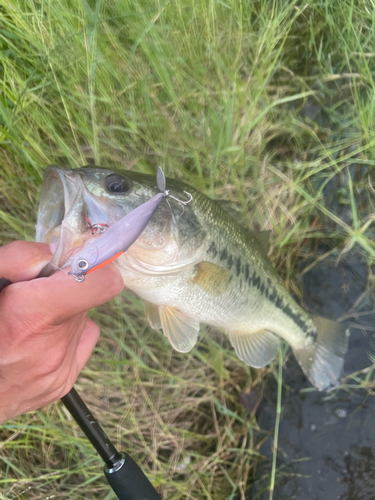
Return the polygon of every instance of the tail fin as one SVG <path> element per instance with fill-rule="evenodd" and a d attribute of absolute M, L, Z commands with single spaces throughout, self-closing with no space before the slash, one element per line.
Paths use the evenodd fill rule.
<path fill-rule="evenodd" d="M 329 389 L 337 386 L 342 372 L 344 361 L 344 357 L 347 351 L 348 344 L 349 330 L 345 330 L 344 326 L 339 323 L 320 317 L 314 317 L 313 320 L 317 329 L 317 338 L 308 347 L 294 350 L 295 356 L 303 371 L 312 384 L 320 391 Z"/>

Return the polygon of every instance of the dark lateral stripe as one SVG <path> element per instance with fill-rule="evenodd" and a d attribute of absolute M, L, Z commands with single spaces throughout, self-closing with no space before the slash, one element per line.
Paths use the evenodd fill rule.
<path fill-rule="evenodd" d="M 298 313 L 293 312 L 289 305 L 285 304 L 283 298 L 278 295 L 274 287 L 270 278 L 261 278 L 254 270 L 251 276 L 249 264 L 242 265 L 240 257 L 233 257 L 226 248 L 223 249 L 219 252 L 214 241 L 212 241 L 207 251 L 214 258 L 218 255 L 221 261 L 226 261 L 227 267 L 230 270 L 234 264 L 237 277 L 239 277 L 241 273 L 245 276 L 245 281 L 249 286 L 257 289 L 259 293 L 272 303 L 285 314 L 290 317 L 301 330 L 308 336 L 310 336 L 316 339 L 317 333 L 308 326 Z M 241 280 L 240 285 L 240 289 L 243 290 L 243 283 Z M 231 275 L 229 282 L 232 282 L 233 275 Z"/>
<path fill-rule="evenodd" d="M 309 335 L 313 335 L 313 332 L 311 332 L 311 329 L 304 321 L 300 316 L 292 311 L 288 305 L 285 305 L 280 309 L 293 320 L 302 331 Z M 315 331 L 315 339 L 316 337 L 317 333 Z"/>
<path fill-rule="evenodd" d="M 238 277 L 241 271 L 241 259 L 239 258 L 237 259 L 236 268 L 236 273 Z"/>
<path fill-rule="evenodd" d="M 260 288 L 261 280 L 259 276 L 257 275 L 255 271 L 254 270 L 252 277 L 252 285 L 257 288 L 259 289 Z"/>
<path fill-rule="evenodd" d="M 279 309 L 293 320 L 299 328 L 303 331 L 309 336 L 316 338 L 317 333 L 311 330 L 311 329 L 300 316 L 298 313 L 294 313 L 288 304 L 284 304 L 283 298 L 277 295 L 276 291 L 272 284 L 271 280 L 267 277 L 267 284 L 263 282 L 259 275 L 254 271 L 251 277 L 249 273 L 248 265 L 246 265 L 245 270 L 245 275 L 246 281 L 250 287 L 254 287 L 255 288 Z"/>
<path fill-rule="evenodd" d="M 233 264 L 233 259 L 232 255 L 229 255 L 228 259 L 227 260 L 227 265 L 229 270 L 230 270 Z"/>
<path fill-rule="evenodd" d="M 215 258 L 218 252 L 216 246 L 215 242 L 213 241 L 212 241 L 208 249 L 207 248 L 207 253 L 211 253 L 213 256 Z"/>
<path fill-rule="evenodd" d="M 223 260 L 227 260 L 228 254 L 227 255 L 227 250 L 224 248 L 221 253 L 220 255 L 220 259 L 221 261 Z"/>

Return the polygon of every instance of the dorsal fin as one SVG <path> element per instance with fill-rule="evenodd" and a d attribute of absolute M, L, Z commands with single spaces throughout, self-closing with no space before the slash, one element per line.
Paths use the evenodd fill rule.
<path fill-rule="evenodd" d="M 229 200 L 215 200 L 216 203 L 232 218 L 252 236 L 254 235 L 264 251 L 268 254 L 270 245 L 270 237 L 271 231 L 267 230 L 261 231 L 257 233 L 250 231 L 247 220 L 244 214 L 237 210 Z"/>
<path fill-rule="evenodd" d="M 215 200 L 215 203 L 219 205 L 223 210 L 241 226 L 246 229 L 248 229 L 248 223 L 244 214 L 235 208 L 232 202 L 228 200 Z"/>
<path fill-rule="evenodd" d="M 264 251 L 268 254 L 270 245 L 270 237 L 271 231 L 269 230 L 264 230 L 266 231 L 261 231 L 257 233 L 253 233 L 255 237 Z"/>

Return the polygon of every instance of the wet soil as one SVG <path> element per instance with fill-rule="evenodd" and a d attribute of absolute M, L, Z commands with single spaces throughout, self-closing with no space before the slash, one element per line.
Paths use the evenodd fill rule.
<path fill-rule="evenodd" d="M 375 376 L 372 372 L 371 355 L 375 360 L 375 292 L 369 288 L 369 276 L 375 273 L 375 267 L 370 268 L 366 265 L 364 252 L 355 247 L 337 262 L 337 257 L 344 247 L 346 236 L 342 227 L 320 213 L 317 217 L 318 224 L 327 235 L 314 249 L 315 257 L 329 250 L 325 245 L 328 241 L 339 250 L 334 257 L 325 259 L 303 274 L 310 262 L 301 260 L 299 285 L 303 291 L 303 306 L 313 313 L 332 319 L 337 319 L 347 315 L 354 309 L 359 315 L 349 318 L 344 322 L 350 329 L 349 349 L 345 359 L 344 376 L 368 368 L 367 373 L 363 373 L 355 380 L 349 377 L 346 388 L 323 394 L 313 390 L 291 353 L 283 371 L 283 394 L 277 460 L 276 482 L 273 500 L 375 500 L 375 396 Z M 317 192 L 323 186 L 324 205 L 349 226 L 353 227 L 354 221 L 350 202 L 349 175 L 355 187 L 354 192 L 355 203 L 359 220 L 364 221 L 374 210 L 374 192 L 366 188 L 367 183 L 375 184 L 375 171 L 354 161 L 323 185 L 320 177 L 309 179 Z M 268 500 L 272 459 L 273 431 L 275 425 L 277 394 L 277 382 L 271 375 L 266 383 L 263 397 L 256 413 L 257 421 L 260 427 L 259 441 L 269 434 L 260 450 L 264 458 L 257 466 L 254 482 L 247 495 L 248 500 Z M 316 103 L 308 101 L 301 112 L 318 125 L 332 128 L 332 142 L 335 134 L 344 139 L 352 130 L 333 126 L 329 118 Z M 374 242 L 375 236 L 372 223 L 366 231 L 367 237 Z M 373 383 L 365 388 L 360 387 L 361 380 L 365 380 L 366 374 Z"/>
<path fill-rule="evenodd" d="M 274 500 L 371 500 L 375 499 L 375 398 L 366 390 L 358 388 L 324 393 L 306 391 L 310 385 L 291 354 L 283 374 L 284 389 L 282 402 L 283 406 L 280 426 L 275 494 Z M 346 323 L 350 328 L 351 333 L 348 352 L 345 359 L 345 373 L 349 374 L 372 365 L 368 355 L 375 355 L 375 312 L 371 313 L 373 306 L 371 295 L 366 293 L 368 269 L 366 265 L 353 259 L 348 258 L 338 263 L 326 259 L 303 276 L 304 301 L 308 309 L 328 318 L 339 318 L 345 315 L 355 306 L 356 311 L 362 311 L 362 316 L 348 319 Z M 260 450 L 265 458 L 257 469 L 254 485 L 248 493 L 248 499 L 269 499 L 268 488 L 271 468 L 273 439 L 271 435 Z M 257 420 L 263 432 L 272 431 L 275 424 L 277 383 L 271 376 L 265 388 L 264 396 L 257 412 Z M 346 383 L 358 385 L 352 378 Z"/>

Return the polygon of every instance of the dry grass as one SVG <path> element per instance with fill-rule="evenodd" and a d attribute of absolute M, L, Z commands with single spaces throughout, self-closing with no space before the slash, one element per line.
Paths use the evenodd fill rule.
<path fill-rule="evenodd" d="M 367 2 L 274 2 L 267 0 L 241 2 L 183 1 L 166 3 L 142 1 L 1 0 L 0 9 L 0 242 L 4 244 L 15 239 L 33 239 L 37 203 L 44 169 L 50 162 L 75 167 L 89 162 L 152 173 L 160 164 L 168 175 L 181 178 L 215 198 L 232 199 L 250 228 L 272 229 L 271 257 L 289 288 L 299 293 L 293 280 L 297 258 L 314 254 L 316 242 L 325 238 L 336 254 L 356 247 L 370 264 L 374 259 L 373 231 L 375 178 L 373 174 L 375 134 L 374 119 L 374 17 Z M 102 339 L 76 386 L 119 448 L 125 449 L 141 464 L 165 499 L 243 500 L 257 463 L 261 440 L 267 438 L 243 401 L 260 399 L 267 376 L 278 376 L 277 366 L 254 372 L 239 362 L 222 333 L 207 328 L 197 348 L 186 356 L 173 352 L 165 339 L 148 328 L 139 299 L 126 295 L 91 313 L 102 327 Z M 100 461 L 59 402 L 42 411 L 29 414 L 2 425 L 0 446 L 2 498 L 7 500 L 61 498 L 113 499 L 100 470 Z M 335 180 L 340 204 L 348 207 L 348 220 L 341 220 L 328 203 L 326 187 Z M 357 385 L 371 383 L 365 373 L 354 379 Z"/>

